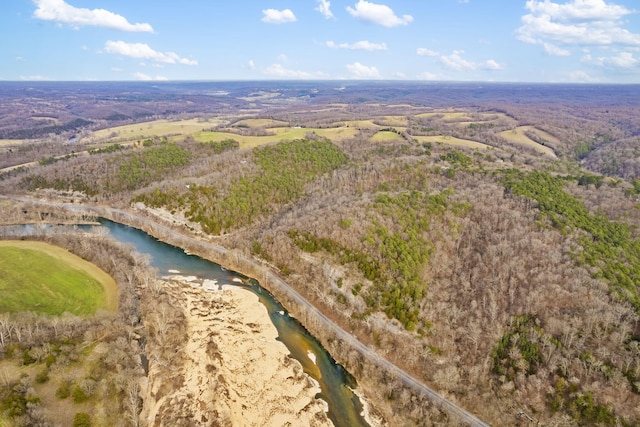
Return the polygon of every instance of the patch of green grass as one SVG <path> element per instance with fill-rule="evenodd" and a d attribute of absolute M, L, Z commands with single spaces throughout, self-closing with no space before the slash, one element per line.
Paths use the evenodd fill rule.
<path fill-rule="evenodd" d="M 400 139 L 401 140 L 403 139 L 401 135 L 399 133 L 390 131 L 379 131 L 372 137 L 372 141 L 377 142 L 386 142 Z"/>
<path fill-rule="evenodd" d="M 6 246 L 0 246 L 0 312 L 14 312 L 29 311 L 52 315 L 60 315 L 66 311 L 78 315 L 92 315 L 97 309 L 106 307 L 106 297 L 104 289 L 100 282 L 84 271 L 74 268 L 60 259 L 37 250 Z"/>

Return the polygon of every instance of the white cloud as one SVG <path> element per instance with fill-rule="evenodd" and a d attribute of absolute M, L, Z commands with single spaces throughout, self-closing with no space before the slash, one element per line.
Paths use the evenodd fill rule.
<path fill-rule="evenodd" d="M 373 3 L 364 0 L 360 0 L 355 4 L 355 8 L 348 6 L 346 9 L 351 15 L 361 20 L 388 27 L 394 27 L 402 25 L 406 25 L 413 21 L 413 17 L 410 15 L 403 15 L 402 17 L 398 17 L 391 8 L 386 5 Z"/>
<path fill-rule="evenodd" d="M 191 65 L 198 65 L 197 61 L 184 58 L 173 52 L 160 52 L 153 49 L 146 44 L 142 43 L 127 43 L 123 41 L 106 41 L 104 49 L 107 53 L 116 54 L 133 58 L 142 59 L 146 59 L 161 63 Z"/>
<path fill-rule="evenodd" d="M 147 23 L 131 23 L 124 17 L 104 9 L 96 9 L 78 8 L 71 5 L 62 0 L 33 0 L 37 8 L 34 12 L 33 16 L 38 19 L 71 25 L 74 29 L 84 26 L 95 26 L 130 32 L 153 32 L 152 26 Z"/>
<path fill-rule="evenodd" d="M 477 65 L 472 62 L 466 60 L 461 57 L 461 55 L 465 51 L 455 51 L 450 55 L 442 55 L 440 58 L 443 64 L 449 68 L 460 71 L 463 70 L 473 70 L 477 68 Z"/>
<path fill-rule="evenodd" d="M 633 46 L 640 46 L 640 34 L 633 33 L 623 28 L 624 23 L 620 19 L 634 12 L 625 7 L 607 2 L 603 0 L 572 0 L 563 4 L 555 3 L 550 0 L 527 0 L 525 7 L 531 12 L 521 17 L 522 25 L 516 32 L 517 38 L 526 43 L 543 45 L 548 54 L 559 54 L 566 57 L 570 52 L 554 45 L 600 46 L 620 45 Z"/>
<path fill-rule="evenodd" d="M 248 61 L 248 65 L 249 69 L 254 70 L 256 67 L 254 62 L 252 59 Z"/>
<path fill-rule="evenodd" d="M 572 21 L 603 20 L 617 20 L 626 15 L 633 12 L 627 9 L 623 6 L 612 4 L 607 4 L 605 0 L 573 0 L 563 4 L 555 3 L 549 0 L 540 1 L 538 0 L 527 0 L 525 7 L 534 14 L 550 16 L 558 20 L 567 22 Z"/>
<path fill-rule="evenodd" d="M 417 54 L 421 56 L 429 56 L 434 57 L 439 56 L 439 53 L 426 48 L 418 48 L 416 51 Z"/>
<path fill-rule="evenodd" d="M 598 82 L 598 79 L 592 77 L 587 73 L 583 71 L 576 71 L 568 74 L 568 80 L 575 83 L 593 83 Z"/>
<path fill-rule="evenodd" d="M 494 60 L 490 59 L 485 61 L 484 62 L 481 66 L 481 68 L 489 70 L 498 70 L 503 69 L 503 66 L 498 63 Z"/>
<path fill-rule="evenodd" d="M 318 4 L 318 7 L 314 9 L 319 12 L 327 19 L 333 18 L 334 16 L 330 9 L 331 5 L 330 1 L 326 0 L 317 0 Z"/>
<path fill-rule="evenodd" d="M 438 76 L 436 74 L 428 72 L 425 72 L 427 71 L 421 73 L 416 77 L 420 80 L 438 80 Z"/>
<path fill-rule="evenodd" d="M 621 52 L 616 56 L 610 57 L 607 62 L 617 67 L 626 68 L 636 67 L 636 66 L 640 65 L 640 59 L 634 57 L 631 52 Z"/>
<path fill-rule="evenodd" d="M 358 62 L 354 62 L 356 63 L 346 65 L 347 70 L 357 78 L 376 78 L 376 79 L 381 77 L 379 71 L 375 66 L 371 66 L 371 67 L 363 65 Z"/>
<path fill-rule="evenodd" d="M 263 70 L 263 73 L 267 75 L 279 78 L 306 79 L 311 79 L 324 78 L 328 77 L 323 73 L 319 72 L 311 73 L 303 71 L 284 68 L 281 64 L 273 64 Z"/>
<path fill-rule="evenodd" d="M 49 81 L 52 79 L 50 78 L 45 76 L 39 75 L 31 75 L 29 76 L 20 76 L 19 79 L 25 81 Z"/>
<path fill-rule="evenodd" d="M 326 46 L 330 48 L 341 49 L 359 50 L 374 51 L 383 50 L 387 50 L 387 45 L 384 43 L 373 43 L 365 40 L 352 43 L 336 43 L 332 41 L 327 41 Z"/>
<path fill-rule="evenodd" d="M 631 68 L 636 67 L 640 65 L 640 59 L 634 57 L 633 53 L 629 52 L 621 52 L 614 56 L 604 57 L 597 57 L 595 58 L 590 54 L 583 56 L 582 61 L 583 62 L 600 66 L 603 66 L 619 68 Z"/>
<path fill-rule="evenodd" d="M 570 56 L 571 52 L 565 49 L 559 47 L 554 44 L 544 42 L 543 44 L 545 52 L 549 55 L 554 56 Z"/>
<path fill-rule="evenodd" d="M 272 24 L 280 24 L 292 22 L 298 21 L 294 14 L 290 9 L 286 9 L 281 11 L 274 9 L 267 9 L 262 11 L 264 15 L 261 22 Z"/>
<path fill-rule="evenodd" d="M 25 58 L 21 56 L 16 56 L 15 59 L 16 62 L 24 62 L 25 60 Z"/>
<path fill-rule="evenodd" d="M 493 59 L 489 59 L 482 62 L 475 62 L 467 60 L 462 57 L 463 51 L 454 51 L 449 55 L 440 55 L 439 58 L 442 63 L 448 68 L 458 71 L 468 71 L 481 69 L 482 70 L 498 70 L 503 69 L 503 66 Z"/>
<path fill-rule="evenodd" d="M 286 54 L 282 54 L 278 55 L 277 59 L 281 62 L 287 62 L 288 60 L 288 58 Z"/>
<path fill-rule="evenodd" d="M 137 80 L 146 81 L 166 81 L 169 80 L 165 77 L 161 76 L 157 76 L 153 77 L 140 72 L 136 72 L 131 75 L 137 79 Z"/>

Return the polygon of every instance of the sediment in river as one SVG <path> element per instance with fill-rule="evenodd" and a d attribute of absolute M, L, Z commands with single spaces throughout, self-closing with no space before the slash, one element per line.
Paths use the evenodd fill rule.
<path fill-rule="evenodd" d="M 277 338 L 278 334 L 265 309 L 253 292 L 236 287 L 213 287 L 208 290 L 202 289 L 201 284 L 175 275 L 164 280 L 163 291 L 170 293 L 172 301 L 183 311 L 186 323 L 185 338 L 176 352 L 180 357 L 170 361 L 150 359 L 148 381 L 143 390 L 144 407 L 141 419 L 149 425 L 173 425 L 183 419 L 199 425 L 283 426 L 288 425 L 329 426 L 333 425 L 326 415 L 326 404 L 315 396 L 321 390 L 308 375 L 304 373 L 299 362 L 289 357 L 287 348 Z"/>

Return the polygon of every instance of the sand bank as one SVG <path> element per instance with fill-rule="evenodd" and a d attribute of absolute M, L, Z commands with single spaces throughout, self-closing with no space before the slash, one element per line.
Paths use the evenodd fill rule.
<path fill-rule="evenodd" d="M 202 284 L 176 276 L 167 279 L 166 286 L 180 305 L 186 317 L 188 338 L 184 344 L 184 357 L 172 374 L 173 378 L 179 377 L 182 381 L 177 385 L 171 380 L 171 387 L 167 387 L 168 380 L 159 361 L 150 360 L 148 383 L 146 387 L 142 420 L 149 425 L 163 425 L 164 414 L 175 409 L 188 416 L 188 425 L 279 426 L 297 425 L 312 426 L 332 426 L 326 415 L 326 403 L 314 397 L 320 390 L 311 378 L 303 372 L 300 363 L 288 357 L 289 352 L 283 344 L 276 340 L 277 332 L 270 320 L 266 309 L 252 292 L 237 287 L 225 286 L 202 288 Z"/>

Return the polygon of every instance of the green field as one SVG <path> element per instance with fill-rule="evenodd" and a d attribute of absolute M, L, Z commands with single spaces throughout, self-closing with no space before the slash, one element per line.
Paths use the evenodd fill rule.
<path fill-rule="evenodd" d="M 438 144 L 443 144 L 455 146 L 460 146 L 468 148 L 477 149 L 487 149 L 492 148 L 491 146 L 474 141 L 470 140 L 462 139 L 446 135 L 439 135 L 435 136 L 418 136 L 414 137 L 420 142 L 426 142 Z"/>
<path fill-rule="evenodd" d="M 396 140 L 403 140 L 403 137 L 397 133 L 389 131 L 378 131 L 371 139 L 372 141 L 377 142 L 386 142 Z"/>
<path fill-rule="evenodd" d="M 0 246 L 0 312 L 14 312 L 29 311 L 51 315 L 60 315 L 65 312 L 86 316 L 92 315 L 99 309 L 115 310 L 117 306 L 117 287 L 114 280 L 94 265 L 60 248 L 40 242 L 18 241 L 1 241 Z"/>

